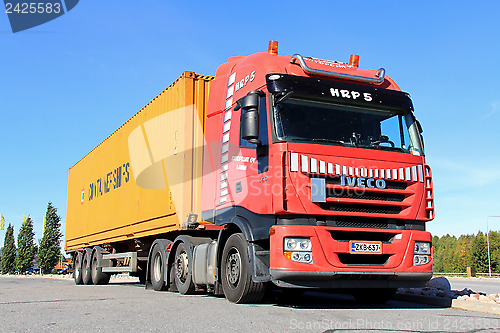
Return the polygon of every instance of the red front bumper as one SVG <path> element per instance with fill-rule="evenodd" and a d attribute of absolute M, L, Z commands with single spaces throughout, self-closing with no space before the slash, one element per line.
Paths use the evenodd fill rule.
<path fill-rule="evenodd" d="M 411 230 L 339 228 L 299 225 L 276 225 L 270 238 L 270 270 L 272 281 L 279 286 L 288 287 L 343 288 L 383 288 L 416 287 L 424 285 L 432 276 L 432 251 L 429 264 L 413 266 L 414 247 L 415 241 L 431 242 L 430 232 Z M 311 239 L 313 260 L 312 264 L 295 262 L 284 255 L 284 237 L 306 237 Z M 381 254 L 349 254 L 349 240 L 363 241 L 372 240 L 381 240 Z"/>

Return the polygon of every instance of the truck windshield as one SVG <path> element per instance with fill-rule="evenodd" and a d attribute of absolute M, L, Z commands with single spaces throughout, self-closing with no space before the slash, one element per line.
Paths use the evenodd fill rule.
<path fill-rule="evenodd" d="M 274 120 L 277 139 L 284 141 L 297 141 L 320 142 L 329 144 L 374 149 L 389 150 L 419 154 L 423 153 L 421 145 L 421 138 L 411 114 L 403 115 L 394 111 L 381 110 L 339 105 L 307 100 L 290 98 L 277 103 L 274 108 Z"/>

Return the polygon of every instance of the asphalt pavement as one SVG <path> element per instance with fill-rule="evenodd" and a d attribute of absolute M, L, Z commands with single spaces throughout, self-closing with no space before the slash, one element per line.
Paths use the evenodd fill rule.
<path fill-rule="evenodd" d="M 121 332 L 125 331 L 158 332 L 368 332 L 500 332 L 500 316 L 400 301 L 391 301 L 383 305 L 359 303 L 349 296 L 315 292 L 308 292 L 301 294 L 275 291 L 267 303 L 242 305 L 230 303 L 226 299 L 202 294 L 187 296 L 176 293 L 145 290 L 143 285 L 127 280 L 113 279 L 111 285 L 99 286 L 77 286 L 69 279 L 34 277 L 12 277 L 0 276 L 0 332 Z"/>
<path fill-rule="evenodd" d="M 500 294 L 500 278 L 490 278 L 480 277 L 474 278 L 452 277 L 447 277 L 450 283 L 453 290 L 462 290 L 466 288 L 470 289 L 476 292 L 482 292 L 488 294 Z"/>

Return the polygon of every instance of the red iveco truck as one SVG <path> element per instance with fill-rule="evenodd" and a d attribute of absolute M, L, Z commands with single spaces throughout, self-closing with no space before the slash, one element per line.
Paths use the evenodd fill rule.
<path fill-rule="evenodd" d="M 432 276 L 431 236 L 424 224 L 433 219 L 434 205 L 431 172 L 425 161 L 422 129 L 414 114 L 411 100 L 382 69 L 372 70 L 358 68 L 359 57 L 355 55 L 346 63 L 295 55 L 278 55 L 277 42 L 271 41 L 268 52 L 230 58 L 218 68 L 215 77 L 186 72 L 140 111 L 69 170 L 66 251 L 74 255 L 74 277 L 77 284 L 106 284 L 113 273 L 128 272 L 156 290 L 176 290 L 185 295 L 199 289 L 226 296 L 230 301 L 239 303 L 260 301 L 271 283 L 282 288 L 314 288 L 343 290 L 361 299 L 366 295 L 381 301 L 389 299 L 399 287 L 423 286 Z"/>

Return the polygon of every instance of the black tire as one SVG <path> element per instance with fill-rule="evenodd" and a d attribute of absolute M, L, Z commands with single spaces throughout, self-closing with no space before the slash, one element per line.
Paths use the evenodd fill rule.
<path fill-rule="evenodd" d="M 164 273 L 166 268 L 164 254 L 161 250 L 160 245 L 156 244 L 153 249 L 151 258 L 150 269 L 150 277 L 153 288 L 156 291 L 163 291 L 168 289 L 165 282 L 165 275 Z"/>
<path fill-rule="evenodd" d="M 254 303 L 262 301 L 266 294 L 266 284 L 261 282 L 255 282 L 252 280 L 250 263 L 247 253 L 248 244 L 241 232 L 230 236 L 224 247 L 221 263 L 221 272 L 222 286 L 224 294 L 229 301 L 236 303 Z"/>
<path fill-rule="evenodd" d="M 379 289 L 358 289 L 353 292 L 353 296 L 358 302 L 365 303 L 381 304 L 385 303 L 393 298 L 396 293 L 397 289 L 395 288 L 383 288 Z"/>
<path fill-rule="evenodd" d="M 83 275 L 82 268 L 82 264 L 83 256 L 82 252 L 79 252 L 75 255 L 74 260 L 74 270 L 73 274 L 74 280 L 76 285 L 80 285 L 83 284 L 83 280 L 82 273 Z"/>
<path fill-rule="evenodd" d="M 185 243 L 181 242 L 177 247 L 176 250 L 174 262 L 172 268 L 174 272 L 174 279 L 177 290 L 182 294 L 192 294 L 195 290 L 195 286 L 192 280 L 192 264 L 190 261 L 192 257 L 187 251 Z"/>
<path fill-rule="evenodd" d="M 102 272 L 102 267 L 98 267 L 98 263 L 101 259 L 102 255 L 99 250 L 94 250 L 92 255 L 91 268 L 91 275 L 92 283 L 95 285 L 99 285 L 108 284 L 110 279 L 110 275 Z"/>
<path fill-rule="evenodd" d="M 82 276 L 83 284 L 87 285 L 92 284 L 91 269 L 91 262 L 92 250 L 88 248 L 86 248 L 83 253 L 82 268 Z"/>

